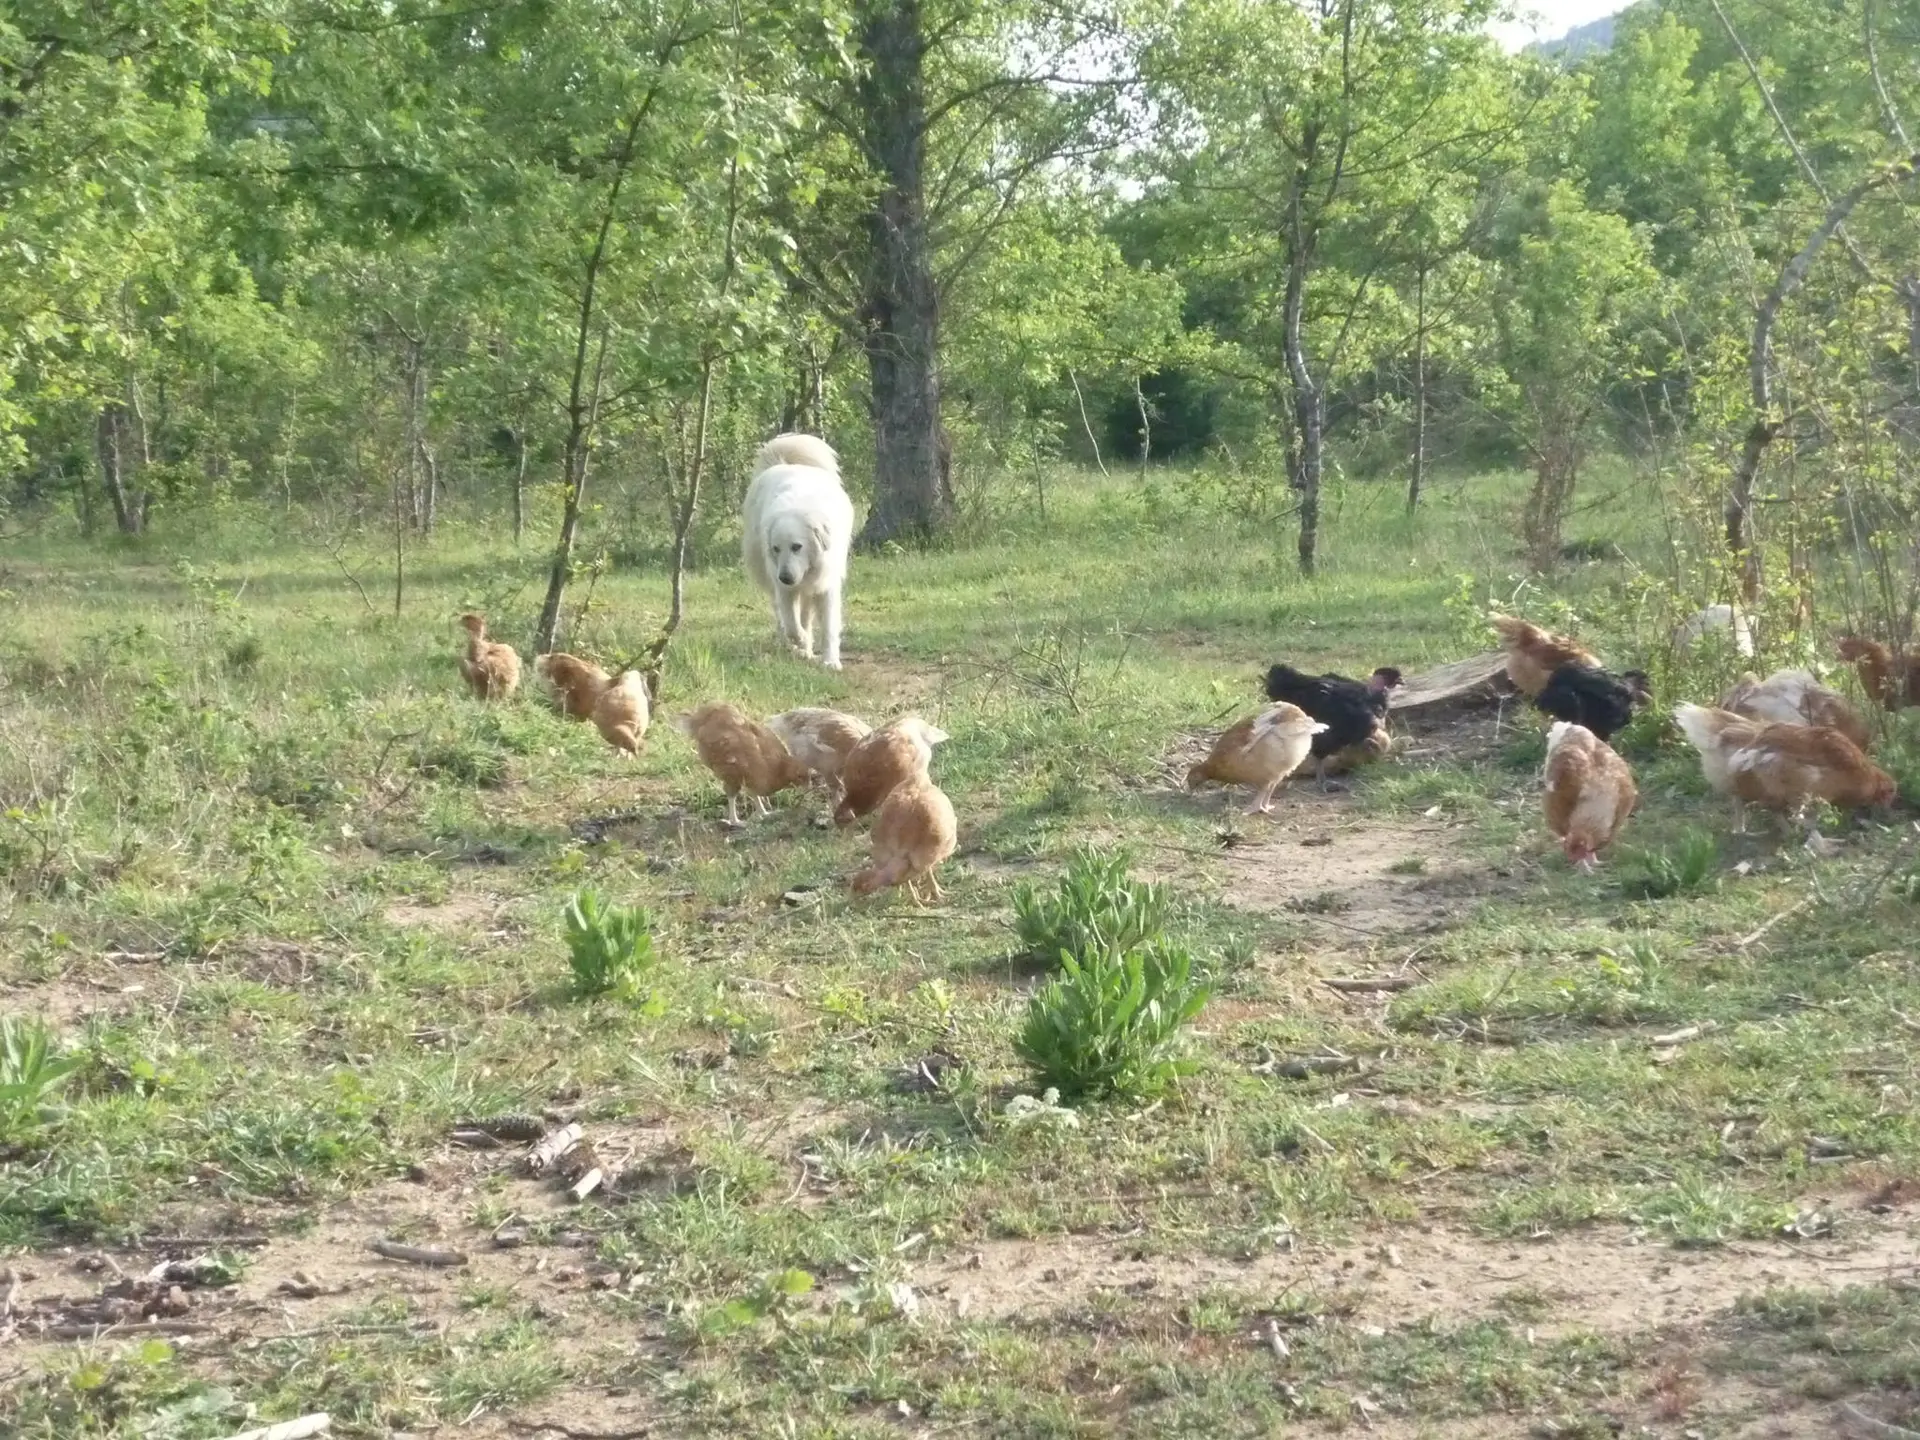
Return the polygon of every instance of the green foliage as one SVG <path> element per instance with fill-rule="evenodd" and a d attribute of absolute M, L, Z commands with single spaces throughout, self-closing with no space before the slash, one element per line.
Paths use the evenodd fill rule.
<path fill-rule="evenodd" d="M 52 1033 L 42 1021 L 23 1016 L 0 1015 L 0 1146 L 16 1145 L 33 1137 L 58 1115 L 50 1099 L 82 1063 L 82 1057 L 56 1054 Z"/>
<path fill-rule="evenodd" d="M 1070 1097 L 1152 1098 L 1193 1070 L 1193 1063 L 1179 1055 L 1180 1031 L 1200 1013 L 1211 992 L 1192 977 L 1192 956 L 1182 947 L 1162 940 L 1121 952 L 1103 949 L 1061 956 L 1062 973 L 1033 996 L 1014 1049 L 1043 1083 Z"/>
<path fill-rule="evenodd" d="M 1674 845 L 1655 849 L 1623 848 L 1619 877 L 1621 891 L 1630 898 L 1657 900 L 1700 893 L 1715 885 L 1720 852 L 1719 842 L 1711 832 L 1690 827 Z"/>
<path fill-rule="evenodd" d="M 1027 957 L 1047 964 L 1063 954 L 1081 956 L 1122 954 L 1159 938 L 1169 918 L 1171 898 L 1164 886 L 1129 878 L 1127 855 L 1116 853 L 1106 854 L 1084 847 L 1075 852 L 1053 895 L 1042 894 L 1031 882 L 1021 882 L 1014 895 L 1015 929 Z"/>
<path fill-rule="evenodd" d="M 722 1339 L 748 1328 L 765 1319 L 781 1320 L 799 1300 L 814 1289 L 814 1277 L 806 1270 L 788 1269 L 764 1277 L 749 1293 L 725 1301 L 710 1309 L 700 1317 L 699 1332 L 701 1338 L 709 1341 Z"/>
<path fill-rule="evenodd" d="M 653 916 L 646 908 L 605 902 L 593 886 L 584 886 L 575 891 L 564 912 L 565 932 L 575 989 L 584 996 L 608 994 L 628 1002 L 639 997 L 642 981 L 657 962 L 652 941 Z"/>

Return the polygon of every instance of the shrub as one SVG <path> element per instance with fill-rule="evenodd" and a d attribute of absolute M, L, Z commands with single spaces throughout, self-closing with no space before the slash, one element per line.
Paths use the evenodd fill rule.
<path fill-rule="evenodd" d="M 1160 938 L 1168 916 L 1170 898 L 1165 887 L 1129 878 L 1124 854 L 1105 855 L 1085 847 L 1075 853 L 1054 895 L 1041 895 L 1030 882 L 1022 882 L 1014 896 L 1015 928 L 1026 955 L 1050 963 L 1065 953 L 1081 957 L 1122 954 Z"/>
<path fill-rule="evenodd" d="M 1686 832 L 1675 847 L 1627 850 L 1620 876 L 1621 889 L 1629 898 L 1660 899 L 1699 892 L 1710 887 L 1719 861 L 1719 844 L 1714 836 L 1702 830 L 1692 829 Z"/>
<path fill-rule="evenodd" d="M 592 886 L 583 886 L 573 894 L 565 912 L 566 936 L 576 991 L 584 995 L 612 994 L 627 1001 L 638 997 L 641 979 L 656 964 L 651 933 L 653 918 L 644 907 L 606 903 Z"/>
<path fill-rule="evenodd" d="M 1033 996 L 1014 1048 L 1044 1083 L 1069 1096 L 1152 1097 L 1193 1069 L 1193 1063 L 1178 1054 L 1179 1032 L 1200 1012 L 1209 997 L 1209 989 L 1193 981 L 1191 955 L 1183 948 L 1163 941 L 1122 952 L 1097 949 L 1083 956 L 1062 954 L 1062 974 Z"/>
<path fill-rule="evenodd" d="M 51 1096 L 82 1063 L 80 1057 L 55 1054 L 52 1033 L 42 1022 L 24 1017 L 0 1016 L 0 1145 L 19 1144 L 41 1128 L 52 1115 Z"/>

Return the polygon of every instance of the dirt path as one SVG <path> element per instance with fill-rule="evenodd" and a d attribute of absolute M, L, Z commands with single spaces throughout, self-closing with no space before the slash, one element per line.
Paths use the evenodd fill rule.
<path fill-rule="evenodd" d="M 1536 1242 L 1496 1240 L 1435 1226 L 1386 1229 L 1344 1247 L 1307 1245 L 1250 1260 L 1145 1258 L 1129 1242 L 1077 1236 L 989 1243 L 917 1268 L 911 1281 L 935 1309 L 958 1319 L 1045 1318 L 1083 1308 L 1099 1295 L 1148 1295 L 1170 1302 L 1203 1291 L 1230 1292 L 1257 1304 L 1281 1296 L 1348 1324 L 1375 1328 L 1521 1317 L 1542 1337 L 1579 1332 L 1621 1334 L 1698 1324 L 1730 1310 L 1742 1297 L 1780 1286 L 1827 1290 L 1911 1277 L 1920 1270 L 1920 1205 L 1849 1228 L 1846 1238 L 1813 1242 L 1745 1242 L 1702 1250 L 1680 1250 L 1613 1226 L 1594 1227 Z"/>

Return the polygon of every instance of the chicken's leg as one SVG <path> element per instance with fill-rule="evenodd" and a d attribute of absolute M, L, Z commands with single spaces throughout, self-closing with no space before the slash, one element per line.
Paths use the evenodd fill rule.
<path fill-rule="evenodd" d="M 1248 813 L 1268 815 L 1272 813 L 1272 798 L 1280 782 L 1276 780 L 1267 784 L 1258 791 L 1248 809 Z"/>
<path fill-rule="evenodd" d="M 738 812 L 738 790 L 728 790 L 727 795 L 727 813 L 725 822 L 726 828 L 736 829 L 743 828 Z"/>
<path fill-rule="evenodd" d="M 771 814 L 772 810 L 766 797 L 756 794 L 753 799 L 757 814 L 764 816 Z"/>
<path fill-rule="evenodd" d="M 943 900 L 945 896 L 933 871 L 929 870 L 925 876 L 934 898 L 938 900 Z"/>

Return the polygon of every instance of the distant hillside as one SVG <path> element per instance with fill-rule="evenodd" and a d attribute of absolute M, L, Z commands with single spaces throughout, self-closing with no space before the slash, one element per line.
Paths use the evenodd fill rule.
<path fill-rule="evenodd" d="M 1618 15 L 1604 17 L 1574 28 L 1558 39 L 1534 42 L 1526 47 L 1526 52 L 1571 63 L 1589 54 L 1605 51 L 1610 48 Z"/>

